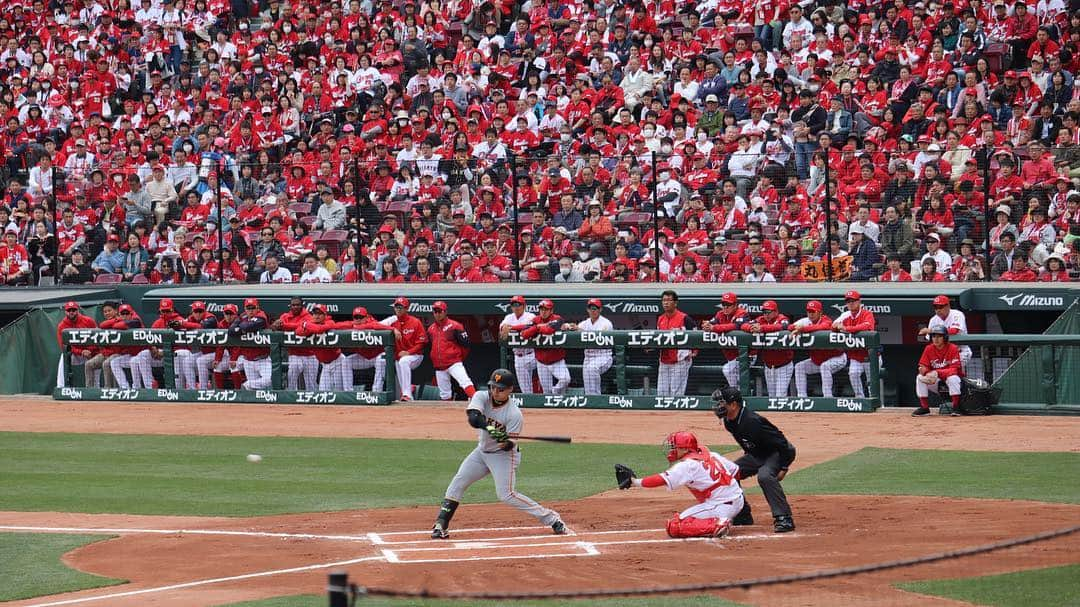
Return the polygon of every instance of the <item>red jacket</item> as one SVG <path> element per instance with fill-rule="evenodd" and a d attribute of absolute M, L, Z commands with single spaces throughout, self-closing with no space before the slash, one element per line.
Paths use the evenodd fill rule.
<path fill-rule="evenodd" d="M 731 315 L 727 315 L 720 309 L 710 321 L 711 331 L 718 333 L 725 333 L 738 329 L 742 323 L 746 321 L 748 314 L 746 310 L 740 306 L 735 309 Z M 734 360 L 738 355 L 738 349 L 724 349 L 722 352 L 728 361 Z"/>
<path fill-rule="evenodd" d="M 300 325 L 306 321 L 311 321 L 313 320 L 310 314 L 306 309 L 302 309 L 301 314 L 294 314 L 290 311 L 283 313 L 279 318 L 282 330 L 284 331 L 296 333 Z M 289 347 L 287 351 L 289 356 L 298 356 L 303 357 L 316 356 L 317 348 L 293 347 Z"/>
<path fill-rule="evenodd" d="M 344 321 L 336 323 L 334 328 L 339 330 L 378 331 L 384 331 L 389 329 L 389 327 L 374 319 L 359 321 Z M 344 354 L 357 354 L 366 359 L 374 359 L 384 352 L 384 347 L 378 346 L 373 347 L 353 348 L 344 349 Z"/>
<path fill-rule="evenodd" d="M 257 310 L 253 313 L 236 318 L 229 330 L 239 328 L 241 333 L 252 333 L 264 330 L 269 326 L 268 318 L 265 312 L 261 310 Z M 242 356 L 247 360 L 255 360 L 260 359 L 269 355 L 269 348 L 242 347 L 230 348 L 230 355 L 234 354 L 233 350 L 235 350 L 235 358 L 237 359 Z"/>
<path fill-rule="evenodd" d="M 662 314 L 657 318 L 657 330 L 693 330 L 697 328 L 692 317 L 679 310 L 676 310 L 672 315 Z M 664 364 L 673 364 L 678 362 L 678 349 L 662 349 L 660 352 L 660 362 Z"/>
<path fill-rule="evenodd" d="M 758 358 L 768 367 L 773 368 L 789 364 L 793 361 L 794 351 L 790 349 L 765 349 L 757 351 Z M 769 321 L 766 314 L 763 314 L 753 321 L 758 323 L 761 333 L 771 333 L 783 331 L 787 331 L 790 320 L 783 314 L 778 314 L 775 319 Z M 752 322 L 746 322 L 741 325 L 741 331 L 749 332 Z"/>
<path fill-rule="evenodd" d="M 62 332 L 66 329 L 74 329 L 97 328 L 97 323 L 91 318 L 80 313 L 76 317 L 75 321 L 71 322 L 65 314 L 58 325 L 57 330 L 57 339 L 61 349 L 63 349 Z M 78 349 L 77 351 L 73 349 L 73 354 L 78 354 L 88 358 L 94 356 L 97 351 L 97 348 L 87 346 Z"/>
<path fill-rule="evenodd" d="M 175 321 L 180 321 L 180 330 L 198 329 L 202 326 L 198 323 L 190 322 L 174 311 L 162 314 L 159 318 L 152 323 L 151 329 L 168 329 L 173 328 L 169 325 Z M 180 347 L 176 350 L 190 350 L 190 347 Z"/>
<path fill-rule="evenodd" d="M 303 337 L 304 336 L 319 334 L 335 329 L 336 323 L 329 319 L 323 323 L 317 323 L 309 314 L 305 320 L 301 321 L 295 330 L 296 335 Z M 320 362 L 325 364 L 330 363 L 338 359 L 342 354 L 341 348 L 313 348 L 313 354 Z"/>
<path fill-rule="evenodd" d="M 866 331 L 874 331 L 876 326 L 876 322 L 874 314 L 863 306 L 856 315 L 852 315 L 849 311 L 844 312 L 839 319 L 844 327 L 851 333 Z M 849 359 L 861 362 L 866 362 L 870 356 L 867 350 L 862 349 L 860 350 L 850 350 L 847 352 Z"/>
<path fill-rule="evenodd" d="M 401 339 L 398 344 L 397 353 L 397 358 L 407 355 L 422 354 L 427 342 L 427 333 L 421 321 L 414 316 L 406 314 L 402 317 L 394 319 L 390 326 L 401 332 Z"/>
<path fill-rule="evenodd" d="M 429 326 L 428 331 L 431 347 L 430 357 L 434 368 L 438 370 L 444 370 L 456 363 L 463 362 L 469 351 L 469 339 L 466 331 L 460 322 L 447 318 L 442 324 L 435 322 Z"/>
<path fill-rule="evenodd" d="M 545 320 L 538 315 L 533 318 L 532 325 L 520 332 L 523 338 L 531 338 L 539 334 L 549 335 L 555 333 L 563 323 L 562 317 L 554 313 Z M 565 359 L 566 351 L 560 348 L 537 348 L 535 351 L 535 357 L 538 363 L 549 365 L 553 364 Z"/>
<path fill-rule="evenodd" d="M 809 333 L 820 331 L 831 331 L 833 322 L 828 316 L 823 314 L 817 323 L 811 323 L 807 317 L 808 324 L 801 328 L 802 332 Z M 816 350 L 809 350 L 809 357 L 814 364 L 820 365 L 824 362 L 842 353 L 841 350 Z"/>
<path fill-rule="evenodd" d="M 924 372 L 923 369 L 937 371 L 939 378 L 943 379 L 955 375 L 964 376 L 958 346 L 950 342 L 946 342 L 943 347 L 939 348 L 932 343 L 926 346 L 919 361 L 920 373 Z"/>

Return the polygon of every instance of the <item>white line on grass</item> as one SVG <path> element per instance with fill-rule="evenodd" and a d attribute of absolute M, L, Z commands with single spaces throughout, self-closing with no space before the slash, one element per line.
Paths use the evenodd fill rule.
<path fill-rule="evenodd" d="M 53 607 L 143 595 L 209 585 L 226 582 L 235 581 L 335 567 L 344 566 L 369 561 L 384 560 L 385 556 L 370 556 L 359 558 L 291 568 L 266 571 L 219 578 L 215 578 L 144 589 L 50 602 L 33 604 L 27 607 Z"/>

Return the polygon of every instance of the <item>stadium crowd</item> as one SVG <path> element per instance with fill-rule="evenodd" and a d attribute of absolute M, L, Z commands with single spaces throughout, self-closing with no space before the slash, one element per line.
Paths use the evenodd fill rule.
<path fill-rule="evenodd" d="M 854 281 L 1071 280 L 1080 275 L 1080 86 L 1080 11 L 1060 0 L 972 2 L 968 0 L 810 1 L 398 0 L 293 3 L 270 0 L 14 0 L 0 18 L 0 149 L 3 153 L 0 264 L 7 284 L 118 282 L 178 283 L 225 282 L 798 281 L 820 260 L 851 259 L 836 267 L 836 277 Z"/>

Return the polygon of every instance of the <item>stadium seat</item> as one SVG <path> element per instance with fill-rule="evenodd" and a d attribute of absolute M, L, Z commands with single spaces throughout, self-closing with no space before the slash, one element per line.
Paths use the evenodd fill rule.
<path fill-rule="evenodd" d="M 120 274 L 103 273 L 96 276 L 94 280 L 94 284 L 117 284 L 122 282 L 123 276 Z"/>

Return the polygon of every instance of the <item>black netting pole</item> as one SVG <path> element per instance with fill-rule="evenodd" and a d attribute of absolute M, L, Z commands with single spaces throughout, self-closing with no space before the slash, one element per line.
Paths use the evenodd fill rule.
<path fill-rule="evenodd" d="M 52 186 L 51 207 L 48 212 L 51 215 L 52 231 L 57 244 L 57 251 L 53 258 L 52 262 L 54 267 L 53 274 L 55 283 L 59 284 L 61 266 L 60 259 L 62 252 L 59 246 L 59 223 L 56 186 L 57 188 L 57 168 L 55 164 L 52 164 L 50 177 Z M 28 234 L 32 236 L 34 234 L 32 225 L 27 225 L 30 230 Z M 40 273 L 33 279 L 35 280 L 40 277 Z M 44 242 L 40 253 L 43 254 Z M 31 284 L 36 284 L 32 279 Z"/>
<path fill-rule="evenodd" d="M 653 225 L 653 254 L 655 265 L 654 282 L 659 282 L 660 278 L 660 256 L 659 241 L 658 237 L 659 233 L 659 213 L 658 184 L 659 177 L 657 169 L 658 165 L 656 151 L 651 152 L 652 176 Z"/>
<path fill-rule="evenodd" d="M 991 274 L 991 246 L 990 235 L 992 216 L 991 210 L 990 179 L 990 162 L 991 158 L 989 148 L 987 148 L 987 155 L 982 167 L 984 204 L 984 222 L 985 226 L 984 247 L 985 255 L 984 280 L 989 281 L 992 279 Z"/>
<path fill-rule="evenodd" d="M 520 247 L 519 218 L 519 193 L 517 173 L 517 155 L 510 156 L 510 164 L 512 199 L 514 246 L 514 282 L 520 282 L 521 269 L 520 262 L 520 256 L 521 252 Z"/>
<path fill-rule="evenodd" d="M 362 238 L 361 231 L 365 228 L 362 224 L 362 219 L 360 207 L 361 196 L 360 161 L 358 156 L 354 160 L 354 192 L 355 198 L 354 202 L 356 215 L 356 242 L 353 262 L 357 273 L 357 282 L 364 282 L 364 278 L 362 264 Z"/>
<path fill-rule="evenodd" d="M 349 607 L 349 591 L 348 574 L 345 572 L 333 572 L 328 575 L 327 595 L 329 607 Z"/>
<path fill-rule="evenodd" d="M 219 283 L 224 283 L 224 262 L 223 255 L 224 245 L 223 222 L 222 189 L 222 175 L 220 169 L 215 172 L 216 178 L 216 202 L 217 220 L 218 242 L 218 277 Z"/>
<path fill-rule="evenodd" d="M 823 240 L 825 251 L 825 269 L 826 281 L 831 282 L 833 278 L 832 265 L 831 245 L 830 241 L 832 233 L 831 230 L 832 214 L 831 205 L 832 200 L 830 183 L 831 179 L 831 174 L 829 162 L 829 149 L 823 150 L 824 160 L 825 214 L 825 234 Z"/>

